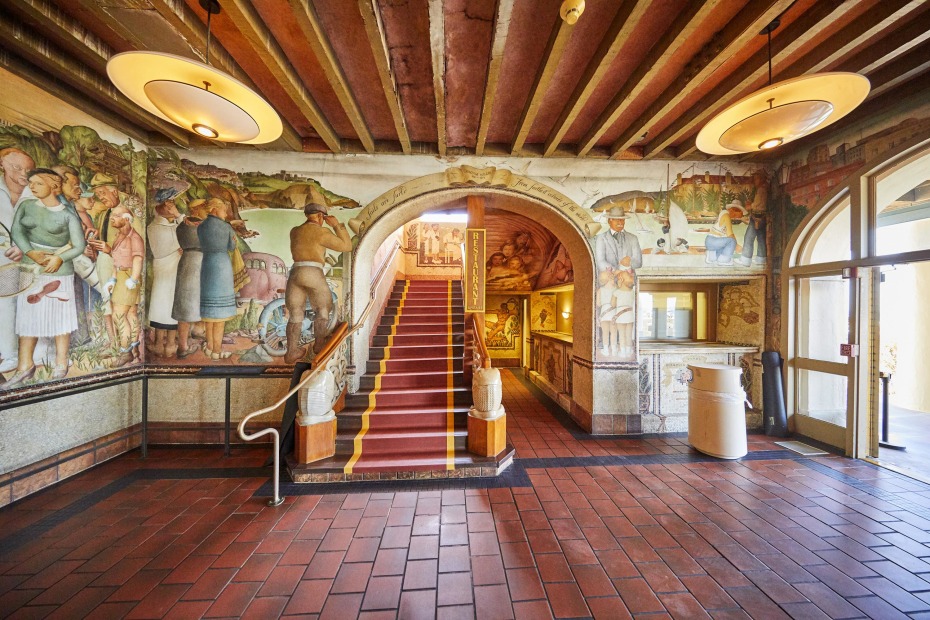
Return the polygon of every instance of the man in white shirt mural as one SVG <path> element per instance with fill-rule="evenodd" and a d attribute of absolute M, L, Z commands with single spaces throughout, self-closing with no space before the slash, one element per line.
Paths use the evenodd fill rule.
<path fill-rule="evenodd" d="M 16 148 L 5 148 L 0 151 L 0 167 L 3 173 L 0 177 L 0 223 L 11 232 L 15 212 L 20 203 L 33 195 L 28 186 L 28 173 L 35 168 L 35 161 L 25 152 Z M 11 297 L 0 297 L 0 373 L 12 372 L 18 365 L 18 339 L 14 329 L 16 314 L 16 296 Z M 0 265 L 21 261 L 22 253 L 13 243 L 11 247 L 0 253 Z"/>
<path fill-rule="evenodd" d="M 635 269 L 642 267 L 642 253 L 638 238 L 633 234 L 624 230 L 625 220 L 629 217 L 621 206 L 612 206 L 607 213 L 609 229 L 595 237 L 595 258 L 601 286 L 607 286 L 618 281 L 618 276 L 632 291 Z M 604 329 L 604 321 L 616 321 L 619 315 L 615 296 L 599 307 L 602 326 L 601 345 L 601 354 L 610 357 L 632 358 L 635 350 L 632 337 L 620 339 L 620 329 Z M 626 330 L 626 324 L 632 316 L 632 307 L 625 307 L 623 313 L 624 333 L 631 330 Z"/>

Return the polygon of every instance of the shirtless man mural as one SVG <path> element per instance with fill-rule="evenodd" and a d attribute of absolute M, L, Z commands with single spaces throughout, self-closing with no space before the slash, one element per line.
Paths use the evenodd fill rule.
<path fill-rule="evenodd" d="M 345 252 L 353 248 L 347 228 L 333 216 L 328 215 L 325 199 L 314 191 L 304 209 L 306 222 L 292 229 L 290 233 L 290 246 L 294 262 L 289 274 L 285 294 L 285 303 L 289 316 L 286 332 L 287 340 L 286 363 L 293 364 L 300 360 L 303 354 L 299 346 L 303 318 L 308 300 L 315 311 L 314 330 L 314 352 L 319 352 L 328 336 L 330 314 L 333 310 L 332 297 L 323 271 L 326 251 Z M 335 234 L 323 226 L 324 222 L 334 230 Z"/>

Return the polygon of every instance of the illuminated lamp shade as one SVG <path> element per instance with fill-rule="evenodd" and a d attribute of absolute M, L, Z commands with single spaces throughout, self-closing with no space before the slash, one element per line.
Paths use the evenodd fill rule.
<path fill-rule="evenodd" d="M 702 152 L 713 155 L 730 155 L 770 149 L 803 137 L 835 122 L 848 114 L 864 100 L 871 89 L 867 78 L 858 74 L 834 72 L 803 76 L 773 84 L 740 100 L 713 118 L 697 135 L 696 145 Z"/>
<path fill-rule="evenodd" d="M 204 137 L 226 142 L 257 144 L 270 142 L 280 137 L 283 127 L 279 116 L 263 98 L 239 81 L 203 63 L 174 55 L 158 52 L 134 51 L 115 55 L 107 62 L 108 77 L 120 91 L 135 103 L 152 114 Z"/>

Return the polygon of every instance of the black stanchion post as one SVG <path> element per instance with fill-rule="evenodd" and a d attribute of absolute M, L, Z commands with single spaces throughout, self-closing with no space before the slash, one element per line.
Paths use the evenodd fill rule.
<path fill-rule="evenodd" d="M 879 445 L 880 447 L 898 450 L 905 450 L 906 446 L 891 443 L 889 436 L 890 403 L 889 392 L 889 388 L 891 377 L 891 373 L 880 373 L 879 377 L 882 384 L 881 428 Z"/>

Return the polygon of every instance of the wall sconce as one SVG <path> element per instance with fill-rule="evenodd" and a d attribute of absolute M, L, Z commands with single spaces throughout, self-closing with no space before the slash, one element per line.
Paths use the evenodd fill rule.
<path fill-rule="evenodd" d="M 571 312 L 563 311 L 561 314 L 564 319 L 568 319 L 571 315 Z"/>

